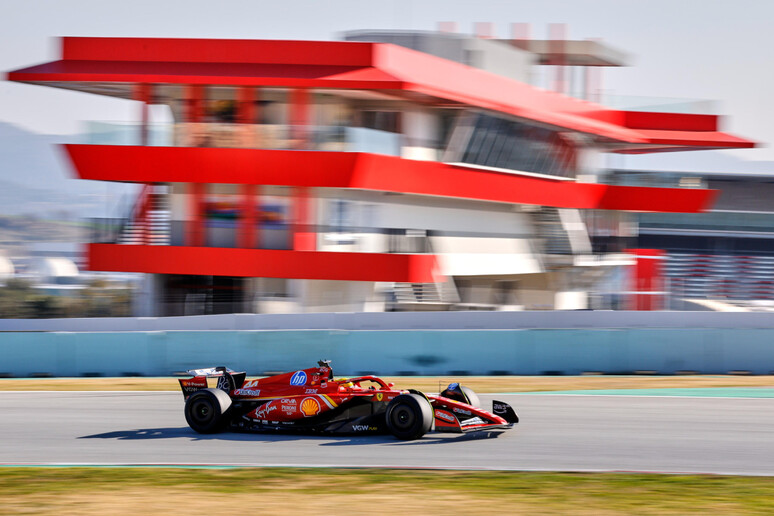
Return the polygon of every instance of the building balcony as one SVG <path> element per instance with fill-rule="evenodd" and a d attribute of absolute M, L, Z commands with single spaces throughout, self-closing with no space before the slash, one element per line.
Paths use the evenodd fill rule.
<path fill-rule="evenodd" d="M 293 186 L 311 188 L 354 189 L 426 196 L 435 196 L 567 208 L 691 213 L 704 211 L 711 204 L 716 191 L 698 188 L 650 188 L 577 182 L 569 178 L 552 178 L 478 166 L 406 159 L 372 153 L 246 149 L 183 148 L 111 145 L 64 145 L 80 179 L 156 184 L 167 183 L 203 183 Z"/>
<path fill-rule="evenodd" d="M 312 233 L 314 240 L 314 248 L 322 252 L 341 252 L 407 254 L 428 254 L 432 252 L 426 230 L 401 228 L 315 226 L 310 228 L 304 228 L 306 233 Z M 94 244 L 141 245 L 176 247 L 186 247 L 188 221 L 170 220 L 168 211 L 156 210 L 149 212 L 145 220 L 133 221 L 126 218 L 89 218 L 90 237 L 89 242 Z M 205 234 L 204 241 L 205 247 L 230 248 L 239 248 L 240 232 L 247 231 L 253 232 L 254 248 L 268 250 L 293 250 L 294 226 L 285 222 L 260 221 L 246 228 L 235 218 L 215 218 L 204 221 Z"/>

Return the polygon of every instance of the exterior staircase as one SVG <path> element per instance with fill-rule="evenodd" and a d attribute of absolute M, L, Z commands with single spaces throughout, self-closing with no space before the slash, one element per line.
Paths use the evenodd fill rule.
<path fill-rule="evenodd" d="M 166 186 L 145 185 L 138 198 L 130 215 L 125 220 L 116 240 L 117 244 L 132 245 L 169 245 L 171 233 L 170 212 L 167 203 Z"/>

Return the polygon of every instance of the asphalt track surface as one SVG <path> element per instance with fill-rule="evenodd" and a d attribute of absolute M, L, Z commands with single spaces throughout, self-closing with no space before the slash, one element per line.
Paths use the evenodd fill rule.
<path fill-rule="evenodd" d="M 152 464 L 197 465 L 391 467 L 518 470 L 591 471 L 646 471 L 651 472 L 774 475 L 774 399 L 619 396 L 537 395 L 496 395 L 512 405 L 523 420 L 515 429 L 484 435 L 429 434 L 419 441 L 399 442 L 390 436 L 334 437 L 227 433 L 209 436 L 198 435 L 187 427 L 183 414 L 183 398 L 179 392 L 2 392 L 0 396 L 0 464 L 75 464 L 138 465 Z M 486 407 L 493 396 L 482 395 Z"/>

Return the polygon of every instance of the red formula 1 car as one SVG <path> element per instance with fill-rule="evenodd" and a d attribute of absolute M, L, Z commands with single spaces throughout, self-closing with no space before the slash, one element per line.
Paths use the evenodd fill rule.
<path fill-rule="evenodd" d="M 492 413 L 482 409 L 477 395 L 471 390 L 454 382 L 438 395 L 428 395 L 412 389 L 398 390 L 375 375 L 335 380 L 329 362 L 320 361 L 317 367 L 247 381 L 245 372 L 235 372 L 222 367 L 189 371 L 193 378 L 179 380 L 185 399 L 185 417 L 190 427 L 198 433 L 212 433 L 225 430 L 242 431 L 292 431 L 329 434 L 367 434 L 390 433 L 399 439 L 410 440 L 419 438 L 429 431 L 463 433 L 510 428 L 519 421 L 509 404 L 493 400 Z M 208 387 L 208 378 L 217 378 L 217 387 Z"/>

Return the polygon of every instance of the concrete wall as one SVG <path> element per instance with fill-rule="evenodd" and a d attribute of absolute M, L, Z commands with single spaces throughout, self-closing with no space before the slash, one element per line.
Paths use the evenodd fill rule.
<path fill-rule="evenodd" d="M 575 375 L 589 370 L 620 374 L 644 369 L 666 374 L 687 370 L 713 374 L 743 369 L 760 375 L 774 372 L 774 315 L 766 313 L 557 311 L 553 312 L 501 312 L 253 314 L 161 318 L 0 320 L 0 373 L 20 377 L 41 373 L 62 376 L 143 374 L 163 376 L 195 367 L 225 365 L 254 374 L 308 367 L 320 359 L 331 359 L 337 374 L 350 375 L 362 373 L 439 375 L 462 374 L 543 374 L 550 372 Z"/>
<path fill-rule="evenodd" d="M 347 376 L 369 372 L 386 375 L 405 374 L 431 375 L 496 374 L 536 375 L 549 373 L 578 374 L 588 370 L 620 374 L 644 369 L 669 374 L 684 370 L 715 374 L 736 370 L 747 370 L 757 374 L 769 374 L 774 368 L 774 329 L 714 330 L 646 329 L 620 330 L 370 331 L 312 330 L 308 331 L 144 332 L 81 333 L 56 332 L 50 333 L 28 332 L 3 333 L 0 339 L 0 373 L 20 377 L 43 373 L 59 376 L 80 376 L 92 374 L 115 376 L 130 374 L 164 376 L 192 368 L 223 365 L 257 375 L 267 372 L 297 369 L 314 365 L 318 359 L 331 359 L 336 373 Z"/>
<path fill-rule="evenodd" d="M 273 314 L 238 314 L 177 317 L 105 318 L 79 319 L 0 319 L 0 346 L 5 332 L 112 332 L 266 330 L 517 330 L 533 329 L 607 330 L 616 329 L 677 329 L 700 330 L 723 329 L 763 329 L 774 330 L 774 313 L 756 312 L 641 312 L 619 311 L 526 311 L 519 312 L 463 311 L 459 312 L 413 312 Z"/>

